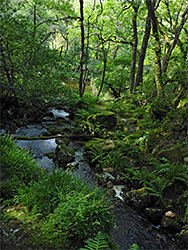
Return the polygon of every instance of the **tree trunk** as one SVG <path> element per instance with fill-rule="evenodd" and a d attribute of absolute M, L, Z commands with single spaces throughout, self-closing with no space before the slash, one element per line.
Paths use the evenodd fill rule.
<path fill-rule="evenodd" d="M 137 17 L 138 7 L 134 7 L 133 25 L 133 45 L 132 50 L 133 48 L 132 55 L 131 69 L 130 76 L 130 83 L 129 81 L 130 86 L 130 90 L 131 94 L 133 92 L 135 77 L 136 62 L 137 50 L 137 45 L 138 41 L 137 36 L 137 20 L 136 22 Z"/>
<path fill-rule="evenodd" d="M 33 35 L 34 39 L 36 34 L 36 30 L 37 16 L 37 7 L 35 3 L 33 13 L 33 22 L 34 28 Z"/>
<path fill-rule="evenodd" d="M 83 94 L 85 91 L 86 83 L 88 80 L 87 81 L 88 75 L 88 67 L 87 69 L 88 64 L 89 50 L 89 40 L 90 24 L 89 19 L 88 17 L 88 21 L 87 34 L 87 42 L 86 46 L 85 59 L 85 70 L 83 80 Z"/>
<path fill-rule="evenodd" d="M 102 90 L 104 84 L 106 69 L 107 57 L 107 53 L 105 51 L 104 46 L 103 49 L 104 61 L 103 72 L 102 79 L 99 91 L 97 95 L 97 100 Z"/>
<path fill-rule="evenodd" d="M 80 2 L 80 19 L 81 35 L 81 43 L 80 60 L 80 70 L 79 87 L 79 91 L 80 97 L 82 97 L 84 93 L 83 92 L 83 67 L 84 51 L 84 25 L 83 20 L 84 22 L 83 7 L 83 0 L 79 0 Z"/>
<path fill-rule="evenodd" d="M 155 79 L 156 83 L 157 95 L 158 97 L 162 97 L 163 95 L 163 87 L 162 76 L 161 59 L 161 48 L 160 44 L 158 28 L 158 24 L 154 9 L 154 6 L 151 0 L 146 0 L 146 2 L 150 18 L 152 23 L 153 35 L 154 41 L 155 59 Z"/>
<path fill-rule="evenodd" d="M 141 50 L 139 57 L 137 72 L 136 78 L 136 82 L 135 82 L 133 91 L 134 93 L 136 89 L 136 85 L 137 87 L 143 80 L 143 69 L 145 56 L 147 48 L 148 42 L 150 36 L 151 26 L 151 21 L 149 17 L 149 12 L 146 20 L 145 28 L 145 32 L 142 43 Z"/>
<path fill-rule="evenodd" d="M 178 94 L 174 100 L 173 102 L 175 107 L 177 107 L 182 97 L 185 93 L 187 89 L 188 88 L 184 88 L 186 87 L 182 84 L 180 84 L 178 92 Z"/>
<path fill-rule="evenodd" d="M 175 37 L 171 45 L 168 50 L 163 62 L 163 66 L 162 71 L 165 72 L 166 72 L 168 65 L 169 60 L 173 50 L 175 47 L 178 41 L 179 37 L 184 25 L 185 24 L 187 19 L 188 19 L 188 5 L 187 5 L 185 10 L 182 16 L 182 17 L 181 21 L 179 25 L 175 30 Z"/>

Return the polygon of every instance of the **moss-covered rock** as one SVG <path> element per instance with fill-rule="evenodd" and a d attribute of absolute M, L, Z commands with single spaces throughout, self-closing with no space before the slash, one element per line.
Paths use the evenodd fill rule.
<path fill-rule="evenodd" d="M 101 127 L 109 129 L 109 130 L 114 129 L 114 128 L 117 124 L 117 118 L 115 113 L 111 111 L 101 111 L 103 112 L 93 114 L 88 117 L 88 122 L 91 122 L 97 125 L 100 125 Z"/>
<path fill-rule="evenodd" d="M 180 236 L 180 240 L 187 248 L 188 246 L 188 224 L 186 224 L 182 229 L 179 236 Z"/>
<path fill-rule="evenodd" d="M 116 146 L 115 145 L 114 141 L 109 139 L 108 140 L 98 139 L 93 139 L 95 140 L 91 140 L 85 144 L 85 148 L 87 149 L 88 148 L 93 148 L 100 147 L 103 151 L 107 151 L 114 150 Z"/>
<path fill-rule="evenodd" d="M 64 145 L 58 145 L 56 148 L 55 155 L 56 153 L 55 159 L 55 163 L 60 167 L 66 167 L 68 163 L 73 162 L 75 158 L 75 155 L 74 150 Z"/>
<path fill-rule="evenodd" d="M 126 193 L 126 198 L 136 207 L 140 209 L 144 209 L 150 205 L 151 201 L 150 195 L 148 193 L 145 188 L 140 188 L 142 189 L 133 190 Z"/>
<path fill-rule="evenodd" d="M 171 161 L 183 161 L 186 156 L 187 156 L 188 152 L 188 148 L 187 144 L 182 144 L 184 143 L 177 145 L 176 145 L 170 148 L 161 150 L 161 151 L 157 153 L 157 155 L 159 158 L 163 158 L 163 157 Z"/>
<path fill-rule="evenodd" d="M 156 148 L 160 143 L 163 138 L 164 140 L 163 134 L 162 136 L 162 131 L 158 129 L 154 130 L 150 132 L 146 141 L 146 150 L 150 152 L 152 152 L 154 148 Z"/>
<path fill-rule="evenodd" d="M 167 228 L 174 231 L 179 232 L 181 231 L 182 227 L 182 225 L 179 220 L 177 216 L 176 215 L 173 217 L 163 216 L 162 220 L 161 221 L 161 225 L 163 228 Z"/>
<path fill-rule="evenodd" d="M 159 208 L 152 208 L 150 207 L 145 209 L 145 213 L 149 218 L 150 220 L 154 222 L 158 222 L 161 221 L 162 217 L 164 213 L 163 209 Z"/>

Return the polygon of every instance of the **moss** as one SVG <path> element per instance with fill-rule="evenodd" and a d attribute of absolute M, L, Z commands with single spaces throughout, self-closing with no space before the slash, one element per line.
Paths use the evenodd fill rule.
<path fill-rule="evenodd" d="M 110 129 L 114 129 L 114 128 L 117 124 L 117 118 L 115 113 L 111 111 L 105 111 L 107 110 L 103 111 L 102 112 L 90 115 L 87 120 L 89 120 L 87 121 L 93 123 L 97 125 L 98 124 L 104 128 L 104 127 L 110 130 Z"/>
<path fill-rule="evenodd" d="M 148 193 L 145 188 L 141 188 L 141 189 L 134 190 L 127 192 L 126 197 L 130 200 L 132 204 L 140 209 L 144 209 L 144 208 L 148 207 L 151 201 L 150 197 Z"/>
<path fill-rule="evenodd" d="M 158 152 L 157 156 L 161 158 L 163 158 L 163 157 L 171 161 L 183 161 L 184 157 L 186 157 L 187 156 L 188 148 L 186 144 L 179 144 L 181 145 L 176 145 L 168 149 L 164 149 L 159 152 Z"/>
<path fill-rule="evenodd" d="M 88 148 L 95 148 L 100 147 L 102 150 L 107 151 L 113 150 L 115 149 L 115 145 L 113 140 L 105 140 L 101 139 L 97 139 L 95 140 L 91 140 L 85 144 L 85 147 Z"/>
<path fill-rule="evenodd" d="M 74 157 L 75 157 L 74 151 L 73 149 L 68 147 L 64 145 L 60 145 L 62 146 L 57 146 L 56 149 L 56 153 L 55 160 L 57 164 L 61 167 L 64 167 L 69 163 L 74 161 Z"/>
<path fill-rule="evenodd" d="M 176 215 L 174 218 L 173 218 L 165 216 L 164 215 L 161 221 L 161 223 L 162 227 L 170 229 L 177 232 L 181 232 L 180 231 L 182 227 L 182 225 L 181 225 L 179 220 L 178 219 Z"/>
<path fill-rule="evenodd" d="M 162 139 L 162 138 L 165 139 L 161 136 L 163 135 L 161 135 L 162 131 L 158 129 L 157 129 L 155 130 L 154 130 L 150 132 L 147 140 L 146 141 L 146 149 L 151 152 L 151 151 L 159 145 Z"/>

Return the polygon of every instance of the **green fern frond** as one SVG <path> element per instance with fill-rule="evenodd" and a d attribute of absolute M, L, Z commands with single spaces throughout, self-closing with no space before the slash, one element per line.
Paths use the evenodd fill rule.
<path fill-rule="evenodd" d="M 109 249 L 109 246 L 106 240 L 105 234 L 101 233 L 103 232 L 98 232 L 98 233 L 95 237 L 94 239 L 90 238 L 86 241 L 86 243 L 85 247 L 80 249 L 81 250 L 105 250 Z"/>

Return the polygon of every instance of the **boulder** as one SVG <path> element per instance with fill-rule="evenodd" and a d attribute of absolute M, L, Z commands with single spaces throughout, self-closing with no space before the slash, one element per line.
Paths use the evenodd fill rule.
<path fill-rule="evenodd" d="M 179 237 L 180 237 L 180 241 L 186 246 L 188 247 L 188 224 L 184 226 L 181 231 Z"/>
<path fill-rule="evenodd" d="M 171 216 L 166 213 L 162 218 L 161 221 L 161 225 L 164 229 L 165 228 L 178 232 L 180 232 L 182 228 L 182 226 L 179 220 L 176 215 L 177 214 L 172 213 L 172 216 Z"/>
<path fill-rule="evenodd" d="M 92 123 L 97 125 L 97 124 L 104 128 L 111 130 L 114 129 L 114 128 L 117 124 L 117 118 L 115 113 L 111 111 L 102 111 L 102 112 L 90 115 L 88 118 L 88 122 L 92 122 Z"/>
<path fill-rule="evenodd" d="M 95 140 L 91 140 L 85 144 L 85 148 L 87 149 L 100 147 L 103 151 L 107 151 L 114 150 L 116 146 L 115 147 L 114 141 L 109 139 L 105 140 L 101 139 L 93 139 Z"/>
<path fill-rule="evenodd" d="M 154 222 L 160 222 L 164 213 L 164 211 L 162 209 L 158 208 L 152 208 L 150 207 L 145 209 L 145 213 L 149 218 L 151 220 Z"/>
<path fill-rule="evenodd" d="M 148 193 L 145 188 L 140 188 L 142 189 L 133 190 L 126 193 L 126 197 L 128 200 L 129 201 L 136 207 L 140 209 L 144 209 L 150 205 L 151 201 L 150 195 Z"/>
<path fill-rule="evenodd" d="M 170 148 L 161 150 L 161 151 L 157 153 L 157 155 L 159 158 L 163 158 L 163 157 L 171 161 L 183 161 L 186 156 L 187 156 L 188 152 L 188 148 L 186 144 L 179 144 L 181 145 L 176 145 Z"/>

